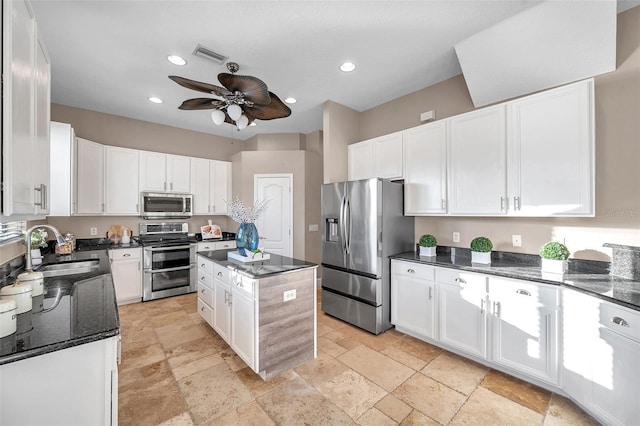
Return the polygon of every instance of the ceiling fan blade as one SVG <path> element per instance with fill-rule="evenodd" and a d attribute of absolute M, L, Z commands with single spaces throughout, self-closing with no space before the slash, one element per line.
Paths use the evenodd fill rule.
<path fill-rule="evenodd" d="M 169 78 L 178 84 L 184 87 L 201 92 L 210 93 L 221 97 L 233 94 L 228 90 L 222 87 L 211 84 L 200 82 L 177 76 L 169 76 Z"/>
<path fill-rule="evenodd" d="M 287 117 L 291 114 L 291 111 L 274 93 L 270 92 L 271 103 L 267 105 L 255 105 L 252 107 L 247 107 L 246 110 L 250 111 L 250 115 L 256 119 L 264 120 L 268 120 Z"/>
<path fill-rule="evenodd" d="M 221 73 L 217 75 L 220 83 L 232 92 L 236 92 L 237 91 L 243 93 L 246 99 L 258 105 L 268 105 L 270 102 L 269 92 L 266 84 L 261 80 L 255 77 L 249 76 L 243 76 L 226 73 Z"/>
<path fill-rule="evenodd" d="M 198 110 L 213 109 L 218 108 L 225 105 L 225 102 L 220 100 L 209 98 L 195 98 L 193 99 L 185 100 L 178 108 L 182 110 Z"/>

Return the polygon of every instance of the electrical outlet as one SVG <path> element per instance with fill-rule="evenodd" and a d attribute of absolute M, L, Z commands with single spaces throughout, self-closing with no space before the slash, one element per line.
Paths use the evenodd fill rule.
<path fill-rule="evenodd" d="M 513 247 L 521 247 L 522 245 L 522 240 L 521 235 L 512 235 L 512 243 Z"/>
<path fill-rule="evenodd" d="M 91 227 L 90 230 L 90 235 L 93 236 L 97 236 L 97 227 Z"/>
<path fill-rule="evenodd" d="M 453 242 L 457 242 L 456 243 L 460 242 L 460 233 L 458 232 L 453 232 L 452 238 Z"/>
<path fill-rule="evenodd" d="M 310 224 L 309 227 L 309 232 L 315 232 L 319 231 L 319 228 L 317 224 Z"/>
<path fill-rule="evenodd" d="M 283 294 L 283 300 L 284 302 L 296 299 L 296 289 L 291 289 L 293 290 L 285 291 Z"/>

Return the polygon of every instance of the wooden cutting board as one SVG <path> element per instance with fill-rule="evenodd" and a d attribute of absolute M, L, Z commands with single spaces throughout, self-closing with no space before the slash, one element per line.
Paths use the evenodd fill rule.
<path fill-rule="evenodd" d="M 111 240 L 115 244 L 120 243 L 122 237 L 126 230 L 131 238 L 132 234 L 131 229 L 125 226 L 119 225 L 113 225 L 107 232 L 107 238 Z"/>

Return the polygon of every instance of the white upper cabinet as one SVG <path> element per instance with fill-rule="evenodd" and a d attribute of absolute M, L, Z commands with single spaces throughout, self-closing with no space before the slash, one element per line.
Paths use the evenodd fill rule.
<path fill-rule="evenodd" d="M 454 117 L 449 120 L 450 128 L 449 151 L 449 213 L 461 215 L 501 215 L 506 213 L 506 140 L 505 105 L 482 109 Z"/>
<path fill-rule="evenodd" d="M 402 132 L 398 132 L 391 134 L 382 136 L 372 139 L 354 144 L 348 145 L 348 180 L 357 180 L 375 177 L 387 179 L 401 179 L 403 170 L 403 153 Z"/>
<path fill-rule="evenodd" d="M 66 123 L 52 122 L 50 124 L 50 188 L 50 216 L 69 216 L 77 212 L 76 195 L 77 170 L 76 165 L 76 157 L 77 153 L 75 132 L 72 126 Z"/>
<path fill-rule="evenodd" d="M 508 189 L 510 214 L 526 216 L 594 216 L 594 142 L 593 109 L 594 95 L 592 79 L 516 100 L 508 104 L 509 141 L 508 150 Z"/>
<path fill-rule="evenodd" d="M 100 215 L 104 213 L 104 146 L 95 142 L 80 138 L 77 138 L 77 214 L 80 215 Z"/>
<path fill-rule="evenodd" d="M 190 173 L 191 171 L 191 188 L 193 195 L 193 215 L 204 215 L 210 213 L 210 184 L 210 160 L 201 158 L 191 158 Z"/>
<path fill-rule="evenodd" d="M 446 210 L 447 199 L 446 190 L 446 149 L 447 137 L 445 120 L 409 129 L 403 133 L 404 179 L 404 215 L 413 215 L 444 214 Z"/>
<path fill-rule="evenodd" d="M 2 64 L 3 86 L 2 106 L 3 192 L 3 215 L 42 216 L 48 212 L 49 160 L 49 134 L 48 125 L 50 106 L 50 69 L 49 58 L 43 43 L 38 36 L 33 12 L 28 1 L 18 0 L 2 2 Z"/>
<path fill-rule="evenodd" d="M 139 156 L 139 151 L 131 149 L 109 146 L 105 146 L 105 214 L 118 215 L 135 215 L 139 214 L 138 164 Z"/>
<path fill-rule="evenodd" d="M 194 196 L 194 215 L 219 214 L 227 214 L 227 206 L 226 201 L 230 200 L 231 192 L 231 163 L 226 161 L 210 160 L 199 158 L 191 158 L 191 190 Z"/>
<path fill-rule="evenodd" d="M 190 192 L 190 157 L 180 156 L 168 154 L 144 151 L 140 151 L 139 174 L 140 191 L 151 191 Z"/>

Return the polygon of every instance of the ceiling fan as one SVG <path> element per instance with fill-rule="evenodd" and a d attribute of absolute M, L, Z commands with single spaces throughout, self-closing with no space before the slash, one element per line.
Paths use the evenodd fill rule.
<path fill-rule="evenodd" d="M 184 110 L 194 110 L 213 109 L 211 117 L 216 126 L 225 122 L 236 125 L 240 131 L 257 119 L 262 120 L 269 120 L 287 117 L 291 114 L 291 110 L 273 93 L 269 91 L 266 84 L 257 77 L 236 75 L 240 65 L 234 62 L 228 62 L 226 66 L 230 73 L 218 73 L 218 79 L 224 87 L 192 80 L 177 76 L 169 76 L 169 78 L 183 87 L 217 96 L 223 99 L 197 98 L 185 100 L 178 108 Z"/>

